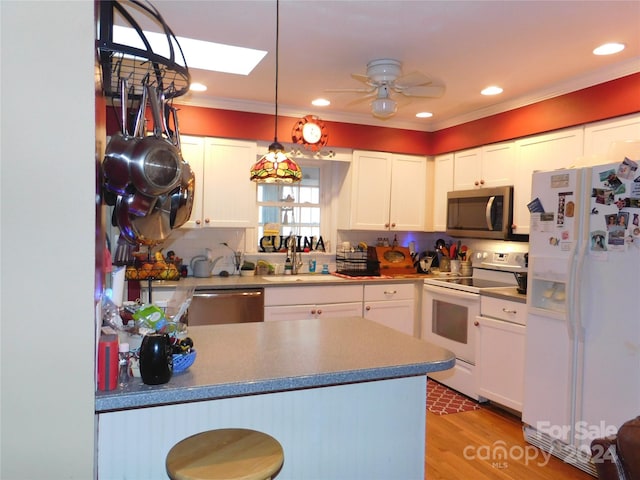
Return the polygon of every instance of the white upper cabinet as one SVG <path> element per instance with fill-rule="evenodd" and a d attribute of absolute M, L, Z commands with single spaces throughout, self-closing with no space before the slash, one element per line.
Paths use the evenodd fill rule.
<path fill-rule="evenodd" d="M 530 215 L 527 205 L 531 200 L 531 179 L 534 171 L 552 170 L 571 167 L 577 163 L 583 154 L 583 128 L 579 127 L 542 135 L 520 139 L 515 142 L 516 154 L 516 175 L 514 183 L 514 215 L 513 222 L 515 234 L 528 234 Z"/>
<path fill-rule="evenodd" d="M 341 227 L 359 230 L 388 230 L 419 231 L 425 229 L 426 193 L 426 157 L 376 152 L 354 151 L 349 178 L 345 184 L 346 189 L 351 188 L 341 198 Z"/>
<path fill-rule="evenodd" d="M 192 215 L 186 226 L 194 228 L 207 227 L 222 227 L 241 228 L 254 227 L 257 221 L 256 185 L 248 179 L 251 166 L 257 161 L 257 149 L 256 142 L 224 139 L 181 136 L 183 158 L 190 163 L 196 178 L 196 190 Z"/>
<path fill-rule="evenodd" d="M 434 160 L 433 202 L 431 202 L 433 210 L 432 216 L 433 220 L 431 230 L 444 232 L 446 229 L 447 203 L 447 192 L 453 191 L 454 163 L 454 153 L 436 156 Z"/>
<path fill-rule="evenodd" d="M 583 165 L 590 166 L 603 164 L 619 160 L 621 159 L 610 159 L 607 155 L 613 143 L 626 140 L 640 140 L 640 114 L 635 114 L 621 119 L 609 120 L 586 126 L 584 134 L 584 150 Z"/>
<path fill-rule="evenodd" d="M 454 173 L 453 190 L 467 190 L 488 187 L 503 186 L 513 184 L 515 163 L 513 142 L 494 144 L 455 153 L 454 158 Z"/>

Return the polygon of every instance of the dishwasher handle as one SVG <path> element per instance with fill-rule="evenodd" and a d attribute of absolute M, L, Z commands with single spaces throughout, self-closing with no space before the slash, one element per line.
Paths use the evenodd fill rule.
<path fill-rule="evenodd" d="M 196 291 L 193 295 L 193 297 L 205 298 L 228 297 L 257 297 L 263 295 L 263 289 L 257 289 L 255 290 L 226 290 L 206 291 L 208 290 Z"/>

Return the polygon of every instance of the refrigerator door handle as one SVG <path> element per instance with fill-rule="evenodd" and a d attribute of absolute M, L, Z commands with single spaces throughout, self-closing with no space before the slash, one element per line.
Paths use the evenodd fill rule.
<path fill-rule="evenodd" d="M 576 333 L 575 329 L 574 300 L 575 273 L 575 260 L 576 248 L 572 247 L 569 257 L 569 263 L 567 281 L 568 282 L 565 289 L 567 295 L 565 299 L 566 304 L 566 320 L 568 335 L 569 339 L 573 341 Z"/>
<path fill-rule="evenodd" d="M 487 228 L 491 231 L 494 230 L 493 225 L 492 219 L 492 215 L 493 205 L 495 200 L 495 196 L 490 196 L 487 202 L 485 213 L 485 216 Z"/>

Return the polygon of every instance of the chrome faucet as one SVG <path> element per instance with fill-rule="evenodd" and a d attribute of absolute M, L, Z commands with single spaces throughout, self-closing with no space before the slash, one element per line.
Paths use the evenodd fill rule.
<path fill-rule="evenodd" d="M 297 240 L 296 236 L 292 233 L 289 237 L 288 244 L 288 248 L 287 255 L 290 260 L 292 264 L 292 274 L 298 274 L 299 271 L 303 264 L 301 252 L 297 252 Z"/>

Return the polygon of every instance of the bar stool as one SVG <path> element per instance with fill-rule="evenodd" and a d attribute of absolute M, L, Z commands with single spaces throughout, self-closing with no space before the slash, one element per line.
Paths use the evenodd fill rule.
<path fill-rule="evenodd" d="M 182 440 L 172 447 L 166 458 L 166 470 L 171 480 L 270 480 L 280 469 L 284 460 L 284 455 L 282 447 L 278 441 L 265 433 L 247 429 L 218 429 L 199 433 Z"/>

